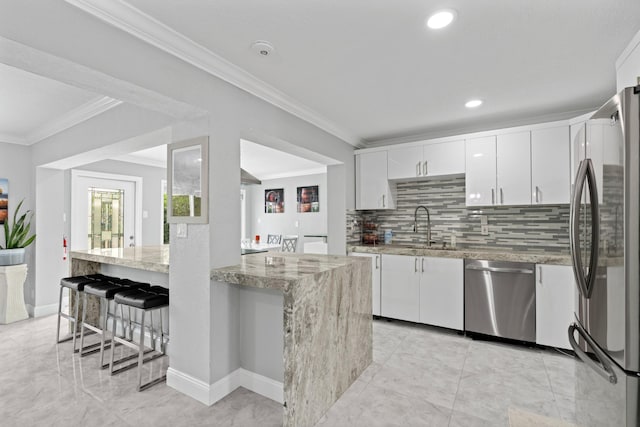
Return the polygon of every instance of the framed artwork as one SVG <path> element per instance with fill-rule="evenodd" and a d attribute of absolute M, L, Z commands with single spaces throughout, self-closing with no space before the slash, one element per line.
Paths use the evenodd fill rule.
<path fill-rule="evenodd" d="M 167 172 L 168 176 L 167 183 L 167 223 L 208 223 L 208 137 L 204 136 L 167 145 Z"/>
<path fill-rule="evenodd" d="M 315 186 L 297 187 L 297 212 L 319 212 L 319 196 L 318 185 Z"/>
<path fill-rule="evenodd" d="M 284 213 L 284 189 L 265 189 L 265 213 Z"/>
<path fill-rule="evenodd" d="M 8 179 L 4 178 L 0 178 L 0 224 L 4 224 L 7 219 L 8 215 Z"/>

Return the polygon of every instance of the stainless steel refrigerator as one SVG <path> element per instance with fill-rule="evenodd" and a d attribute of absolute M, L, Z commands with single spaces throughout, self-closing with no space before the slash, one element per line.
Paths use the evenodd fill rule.
<path fill-rule="evenodd" d="M 640 86 L 626 89 L 608 101 L 573 135 L 574 153 L 579 161 L 571 201 L 570 239 L 574 273 L 579 292 L 579 300 L 575 323 L 569 326 L 569 340 L 576 354 L 585 363 L 579 363 L 575 371 L 575 417 L 580 426 L 640 426 L 640 250 Z"/>

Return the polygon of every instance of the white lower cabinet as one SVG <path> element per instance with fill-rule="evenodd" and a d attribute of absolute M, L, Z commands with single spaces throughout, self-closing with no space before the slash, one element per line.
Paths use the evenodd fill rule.
<path fill-rule="evenodd" d="M 544 265 L 536 265 L 536 344 L 567 349 L 571 349 L 568 339 L 568 326 L 574 322 L 574 314 L 577 303 L 577 291 L 572 266 Z"/>
<path fill-rule="evenodd" d="M 419 303 L 420 281 L 419 263 L 420 257 L 407 256 L 401 255 L 392 255 L 382 254 L 382 260 L 383 264 L 382 275 L 381 316 L 397 319 L 415 322 L 419 322 Z"/>
<path fill-rule="evenodd" d="M 421 257 L 383 254 L 382 261 L 383 266 L 382 275 L 381 315 L 386 317 L 463 330 L 463 260 L 431 257 Z"/>
<path fill-rule="evenodd" d="M 372 314 L 378 316 L 382 315 L 381 314 L 381 261 L 382 255 L 378 254 L 356 253 L 354 252 L 350 254 L 353 256 L 366 257 L 371 259 L 372 265 Z"/>
<path fill-rule="evenodd" d="M 438 258 L 432 257 L 422 257 L 421 262 L 420 299 L 420 312 L 419 321 L 422 323 L 454 329 L 463 330 L 464 326 L 464 296 L 463 259 Z"/>

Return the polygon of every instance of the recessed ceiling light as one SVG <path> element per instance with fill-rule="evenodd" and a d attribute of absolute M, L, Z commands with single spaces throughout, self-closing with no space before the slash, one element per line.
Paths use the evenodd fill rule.
<path fill-rule="evenodd" d="M 436 12 L 429 17 L 427 21 L 427 26 L 432 29 L 440 29 L 445 27 L 449 25 L 453 22 L 456 17 L 456 12 L 451 9 L 445 9 Z"/>
<path fill-rule="evenodd" d="M 262 56 L 267 56 L 271 54 L 274 49 L 273 45 L 269 42 L 267 41 L 260 40 L 253 42 L 251 45 L 251 50 L 258 54 Z"/>
<path fill-rule="evenodd" d="M 468 108 L 475 108 L 480 106 L 481 104 L 482 106 L 483 101 L 479 99 L 472 99 L 474 100 L 469 100 L 469 101 L 465 103 L 465 107 Z"/>

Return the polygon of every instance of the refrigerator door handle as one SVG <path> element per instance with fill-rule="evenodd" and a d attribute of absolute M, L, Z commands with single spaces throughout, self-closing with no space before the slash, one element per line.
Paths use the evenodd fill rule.
<path fill-rule="evenodd" d="M 617 384 L 617 377 L 607 360 L 606 355 L 602 352 L 594 341 L 578 323 L 574 323 L 568 327 L 568 336 L 569 342 L 575 353 L 582 361 L 611 384 Z M 574 332 L 576 331 L 587 342 L 598 360 L 599 364 L 592 360 L 579 346 L 575 339 Z"/>
<path fill-rule="evenodd" d="M 597 189 L 595 172 L 591 159 L 585 159 L 580 162 L 571 202 L 570 215 L 570 248 L 574 273 L 580 292 L 585 298 L 590 298 L 595 283 L 597 266 L 598 266 L 600 223 L 599 209 Z M 590 197 L 591 223 L 592 224 L 591 241 L 591 249 L 589 267 L 589 271 L 586 277 L 585 276 L 582 261 L 580 254 L 580 214 L 581 198 L 585 182 L 588 186 Z"/>

